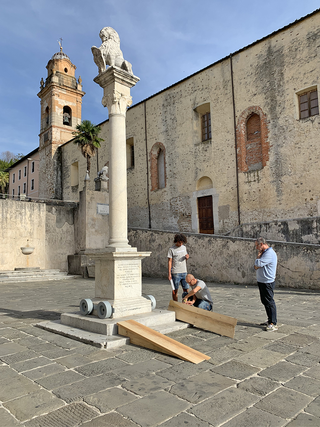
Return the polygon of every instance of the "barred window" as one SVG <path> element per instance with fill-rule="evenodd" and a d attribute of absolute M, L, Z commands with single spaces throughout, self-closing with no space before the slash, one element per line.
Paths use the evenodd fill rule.
<path fill-rule="evenodd" d="M 211 121 L 210 112 L 206 112 L 208 113 L 203 114 L 201 118 L 202 128 L 202 141 L 206 141 L 210 139 L 211 139 Z"/>

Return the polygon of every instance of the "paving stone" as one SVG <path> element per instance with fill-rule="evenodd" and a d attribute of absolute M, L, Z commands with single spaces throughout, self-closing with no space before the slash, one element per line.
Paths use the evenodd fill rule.
<path fill-rule="evenodd" d="M 19 338 L 24 338 L 28 335 L 23 332 L 13 328 L 7 327 L 9 328 L 1 328 L 0 331 L 0 336 L 7 338 L 11 340 Z"/>
<path fill-rule="evenodd" d="M 320 423 L 320 419 L 319 418 L 309 414 L 303 413 L 301 413 L 292 421 L 287 424 L 286 427 L 319 427 Z"/>
<path fill-rule="evenodd" d="M 160 391 L 144 397 L 121 407 L 116 410 L 126 417 L 137 423 L 138 425 L 142 425 L 145 427 L 154 426 L 176 415 L 185 410 L 189 407 L 189 404 L 164 391 Z"/>
<path fill-rule="evenodd" d="M 309 376 L 320 380 L 320 365 L 319 365 L 312 367 L 304 372 L 305 377 L 306 376 Z"/>
<path fill-rule="evenodd" d="M 92 359 L 91 361 L 88 357 L 78 354 L 72 354 L 74 355 L 70 355 L 57 359 L 56 362 L 68 368 L 73 368 L 81 366 L 92 363 Z"/>
<path fill-rule="evenodd" d="M 36 382 L 42 386 L 44 388 L 48 390 L 52 390 L 63 386 L 68 384 L 72 384 L 76 382 L 80 381 L 84 379 L 83 375 L 73 371 L 64 371 L 66 372 L 62 372 L 55 374 L 36 380 Z"/>
<path fill-rule="evenodd" d="M 90 420 L 98 415 L 98 412 L 83 403 L 72 403 L 72 404 L 65 406 L 54 411 L 48 414 L 40 416 L 26 423 L 24 427 L 50 427 L 65 426 L 70 427 L 77 426 L 81 424 L 86 421 Z"/>
<path fill-rule="evenodd" d="M 179 427 L 183 426 L 190 427 L 210 427 L 211 425 L 204 421 L 200 420 L 194 416 L 191 415 L 187 413 L 182 413 L 161 424 L 159 424 L 159 426 L 164 427 Z"/>
<path fill-rule="evenodd" d="M 4 427 L 12 427 L 21 426 L 20 422 L 15 419 L 5 408 L 0 408 L 0 415 L 1 425 Z"/>
<path fill-rule="evenodd" d="M 54 351 L 60 348 L 61 348 L 54 344 L 49 342 L 41 342 L 43 343 L 39 343 L 36 345 L 32 346 L 32 349 L 37 352 L 42 354 Z"/>
<path fill-rule="evenodd" d="M 206 354 L 212 358 L 207 361 L 211 364 L 215 365 L 219 365 L 224 362 L 229 361 L 238 357 L 244 354 L 245 353 L 239 350 L 233 349 L 232 349 L 228 346 L 224 347 L 218 348 Z"/>
<path fill-rule="evenodd" d="M 15 363 L 11 365 L 13 369 L 17 370 L 18 372 L 22 372 L 30 370 L 38 367 L 47 365 L 52 363 L 50 359 L 49 359 L 45 357 L 41 356 L 32 359 Z"/>
<path fill-rule="evenodd" d="M 162 370 L 166 369 L 165 373 L 170 370 L 171 366 L 159 360 L 152 359 L 145 362 L 138 363 L 133 365 L 129 365 L 127 364 L 120 369 L 114 370 L 114 374 L 120 375 L 128 380 L 131 380 L 136 378 L 140 378 L 145 375 L 157 372 L 158 375 L 163 376 L 159 371 L 163 372 Z"/>
<path fill-rule="evenodd" d="M 301 375 L 286 383 L 285 386 L 286 387 L 290 388 L 310 396 L 316 397 L 319 396 L 320 390 L 320 381 L 316 379 Z"/>
<path fill-rule="evenodd" d="M 81 342 L 74 340 L 73 339 L 61 336 L 61 335 L 52 334 L 50 335 L 52 336 L 48 337 L 48 341 L 57 346 L 66 349 L 73 349 L 75 348 L 83 345 Z"/>
<path fill-rule="evenodd" d="M 263 348 L 261 349 L 255 350 L 249 353 L 247 353 L 236 358 L 236 360 L 256 367 L 263 368 L 274 365 L 274 364 L 283 359 L 283 355 Z"/>
<path fill-rule="evenodd" d="M 96 361 L 103 360 L 117 356 L 120 352 L 121 355 L 121 352 L 119 351 L 115 351 L 100 349 L 96 350 L 96 348 L 94 352 L 88 353 L 86 352 L 84 355 L 91 361 Z M 95 347 L 89 346 L 93 348 Z M 77 351 L 77 350 L 78 349 L 74 350 Z"/>
<path fill-rule="evenodd" d="M 101 416 L 100 416 L 90 421 L 83 424 L 82 423 L 82 427 L 137 427 L 137 424 L 125 418 L 119 414 L 115 412 L 112 412 L 105 415 Z"/>
<path fill-rule="evenodd" d="M 10 355 L 15 353 L 22 352 L 27 350 L 27 348 L 16 343 L 9 342 L 9 343 L 0 344 L 0 357 Z"/>
<path fill-rule="evenodd" d="M 268 343 L 268 339 L 264 338 L 265 339 L 261 338 L 253 337 L 251 338 L 245 339 L 229 345 L 229 349 L 230 348 L 242 351 L 246 353 L 262 347 Z"/>
<path fill-rule="evenodd" d="M 140 396 L 144 396 L 159 391 L 163 389 L 168 389 L 175 383 L 167 379 L 161 377 L 155 374 L 146 374 L 141 377 L 128 381 L 122 384 L 122 387 Z"/>
<path fill-rule="evenodd" d="M 318 397 L 312 401 L 305 409 L 305 411 L 315 416 L 320 418 L 320 397 Z M 320 426 L 320 423 L 319 424 Z"/>
<path fill-rule="evenodd" d="M 66 356 L 70 355 L 71 351 L 70 350 L 58 347 L 54 350 L 42 352 L 42 355 L 52 360 L 54 360 L 58 359 L 62 357 L 66 357 Z"/>
<path fill-rule="evenodd" d="M 223 376 L 210 371 L 206 372 L 203 372 L 198 375 L 191 377 L 190 381 L 184 381 L 172 386 L 169 392 L 176 395 L 179 397 L 192 403 L 198 403 L 235 384 L 236 382 L 230 379 Z"/>
<path fill-rule="evenodd" d="M 300 374 L 306 370 L 306 368 L 295 364 L 284 361 L 278 363 L 259 372 L 259 376 L 266 377 L 276 381 L 285 382 Z"/>
<path fill-rule="evenodd" d="M 10 341 L 8 339 L 0 337 L 0 345 L 5 343 L 9 343 Z"/>
<path fill-rule="evenodd" d="M 225 363 L 221 365 L 217 366 L 211 368 L 212 371 L 227 377 L 242 380 L 260 371 L 260 369 L 246 364 L 242 362 L 234 360 Z"/>
<path fill-rule="evenodd" d="M 65 371 L 66 369 L 62 366 L 57 363 L 50 363 L 52 364 L 48 365 L 34 369 L 31 370 L 23 373 L 23 375 L 30 379 L 35 380 L 61 372 Z"/>
<path fill-rule="evenodd" d="M 174 356 L 169 355 L 160 353 L 158 353 L 155 358 L 155 359 L 171 365 L 177 365 L 183 363 L 182 359 L 178 358 Z"/>
<path fill-rule="evenodd" d="M 134 401 L 139 398 L 132 393 L 120 388 L 111 388 L 85 397 L 84 396 L 84 401 L 90 405 L 95 407 L 99 409 L 103 413 L 109 412 L 130 402 Z"/>
<path fill-rule="evenodd" d="M 90 377 L 83 380 L 70 385 L 67 385 L 53 390 L 53 393 L 58 397 L 69 403 L 76 401 L 82 400 L 84 397 L 103 390 L 118 386 L 126 380 L 112 373 L 108 373 L 94 377 Z"/>
<path fill-rule="evenodd" d="M 293 363 L 307 367 L 311 367 L 316 365 L 318 364 L 320 360 L 320 356 L 316 356 L 312 354 L 300 352 L 297 352 L 293 354 L 286 357 L 286 360 L 292 363 Z"/>
<path fill-rule="evenodd" d="M 251 393 L 256 394 L 262 396 L 264 396 L 268 394 L 272 391 L 279 387 L 280 387 L 281 384 L 275 381 L 273 381 L 267 378 L 259 377 L 253 377 L 238 384 L 238 388 L 242 389 Z"/>
<path fill-rule="evenodd" d="M 184 361 L 184 362 L 178 365 L 175 365 L 171 367 L 169 366 L 164 370 L 160 370 L 156 374 L 162 377 L 175 382 L 179 382 L 184 380 L 192 376 L 198 375 L 200 372 L 207 371 L 213 367 L 206 361 L 202 362 L 198 364 L 192 364 L 194 363 Z"/>
<path fill-rule="evenodd" d="M 287 421 L 284 419 L 277 416 L 264 411 L 258 409 L 253 407 L 235 417 L 231 420 L 223 425 L 223 427 L 250 427 L 267 426 L 278 427 L 286 425 Z"/>
<path fill-rule="evenodd" d="M 140 351 L 132 351 L 124 352 L 116 357 L 128 363 L 132 363 L 133 364 L 141 362 L 152 359 L 153 358 L 157 355 L 157 353 L 153 351 L 145 349 L 140 349 Z"/>
<path fill-rule="evenodd" d="M 304 347 L 310 344 L 316 340 L 317 339 L 309 335 L 303 334 L 295 333 L 287 336 L 281 339 L 280 342 L 298 347 Z"/>
<path fill-rule="evenodd" d="M 225 390 L 213 397 L 193 407 L 193 408 L 188 411 L 197 417 L 209 423 L 213 426 L 217 426 L 228 420 L 241 412 L 259 400 L 259 397 L 240 389 L 231 388 L 226 390 Z"/>
<path fill-rule="evenodd" d="M 40 338 L 28 335 L 26 335 L 26 338 L 21 338 L 15 341 L 17 343 L 30 349 L 33 349 L 33 346 L 35 346 L 39 344 L 45 343 L 45 341 Z"/>
<path fill-rule="evenodd" d="M 13 355 L 2 356 L 1 359 L 4 363 L 9 364 L 13 364 L 22 361 L 28 360 L 34 358 L 38 356 L 37 353 L 31 350 L 27 349 L 28 350 L 17 353 L 11 354 Z"/>
<path fill-rule="evenodd" d="M 26 394 L 35 392 L 41 390 L 40 386 L 34 383 L 30 380 L 10 369 L 11 372 L 5 371 L 0 370 L 0 375 L 1 380 L 0 395 L 0 401 L 5 402 L 12 399 L 22 396 Z M 1 375 L 4 372 L 4 376 Z"/>
<path fill-rule="evenodd" d="M 23 422 L 32 418 L 52 411 L 64 405 L 63 401 L 54 396 L 48 391 L 39 389 L 36 393 L 30 393 L 26 395 L 19 397 L 14 400 L 11 400 L 3 404 L 17 419 Z"/>
<path fill-rule="evenodd" d="M 256 403 L 255 407 L 280 417 L 289 419 L 294 417 L 304 408 L 309 404 L 312 398 L 293 390 L 283 387 L 281 387 L 270 394 L 257 403 Z"/>
<path fill-rule="evenodd" d="M 275 341 L 263 347 L 266 349 L 271 351 L 280 353 L 284 355 L 289 355 L 297 351 L 297 348 L 294 346 L 284 344 L 281 342 Z"/>
<path fill-rule="evenodd" d="M 112 371 L 116 371 L 120 369 L 125 369 L 125 367 L 129 365 L 128 364 L 120 360 L 115 358 L 110 358 L 112 359 L 107 359 L 95 362 L 94 362 L 75 368 L 75 370 L 83 375 L 90 377 L 91 376 L 95 376 L 104 373 Z"/>
<path fill-rule="evenodd" d="M 305 353 L 312 354 L 316 356 L 319 356 L 319 362 L 320 360 L 320 341 L 317 339 L 316 341 L 309 345 L 301 349 L 300 352 Z"/>

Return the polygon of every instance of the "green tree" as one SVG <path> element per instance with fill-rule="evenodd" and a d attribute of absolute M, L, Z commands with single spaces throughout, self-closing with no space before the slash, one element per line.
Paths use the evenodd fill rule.
<path fill-rule="evenodd" d="M 101 147 L 100 143 L 104 140 L 98 136 L 101 130 L 101 128 L 92 124 L 89 120 L 83 120 L 82 123 L 76 126 L 77 131 L 73 132 L 73 134 L 75 137 L 73 142 L 78 145 L 81 151 L 82 155 L 86 158 L 87 164 L 87 170 L 90 175 L 91 158 L 94 157 L 96 153 L 96 149 Z"/>
<path fill-rule="evenodd" d="M 9 151 L 5 151 L 7 152 L 2 152 L 0 158 L 0 171 L 4 171 L 8 168 L 10 167 L 19 160 L 24 157 L 24 155 L 20 153 L 19 154 L 15 154 Z"/>
<path fill-rule="evenodd" d="M 9 182 L 9 173 L 2 171 L 0 171 L 0 191 L 3 195 L 4 194 L 6 193 L 6 189 L 7 185 Z"/>

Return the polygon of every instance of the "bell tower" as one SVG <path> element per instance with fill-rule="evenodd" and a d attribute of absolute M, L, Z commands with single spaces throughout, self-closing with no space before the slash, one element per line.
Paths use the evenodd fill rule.
<path fill-rule="evenodd" d="M 45 81 L 41 78 L 39 97 L 41 101 L 41 119 L 39 139 L 39 197 L 47 199 L 62 199 L 61 163 L 59 146 L 73 138 L 72 132 L 76 130 L 76 126 L 81 123 L 81 114 L 82 98 L 85 93 L 82 90 L 82 82 L 81 77 L 77 80 L 75 76 L 76 66 L 72 64 L 70 58 L 64 53 L 60 42 L 60 51 L 52 56 L 47 65 L 47 77 Z"/>

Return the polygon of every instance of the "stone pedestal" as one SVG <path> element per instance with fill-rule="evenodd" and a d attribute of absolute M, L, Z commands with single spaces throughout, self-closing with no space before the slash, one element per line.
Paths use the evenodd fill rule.
<path fill-rule="evenodd" d="M 112 318 L 120 318 L 127 316 L 143 313 L 151 312 L 151 302 L 142 296 L 142 271 L 141 262 L 143 258 L 150 256 L 150 252 L 107 252 L 91 255 L 95 262 L 95 297 L 93 301 L 96 305 L 101 301 L 108 301 L 111 305 L 113 309 Z"/>

